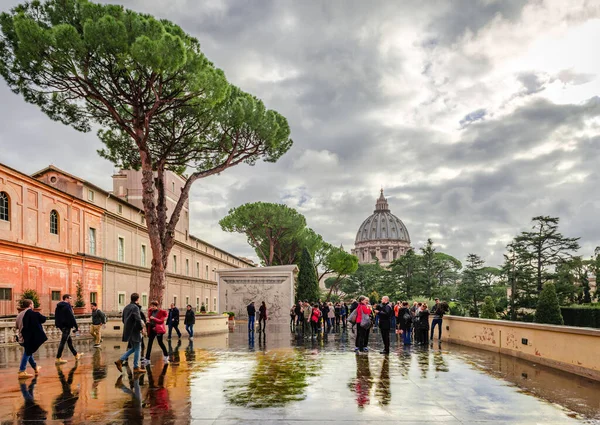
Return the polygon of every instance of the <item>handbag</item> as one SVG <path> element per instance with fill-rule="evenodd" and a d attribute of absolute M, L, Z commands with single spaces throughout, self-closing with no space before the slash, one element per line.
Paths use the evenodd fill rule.
<path fill-rule="evenodd" d="M 364 312 L 363 311 L 361 315 L 361 319 L 360 326 L 364 329 L 369 329 L 371 326 L 371 315 Z"/>
<path fill-rule="evenodd" d="M 154 327 L 154 329 L 157 335 L 162 335 L 166 334 L 166 327 L 164 323 L 156 323 Z"/>

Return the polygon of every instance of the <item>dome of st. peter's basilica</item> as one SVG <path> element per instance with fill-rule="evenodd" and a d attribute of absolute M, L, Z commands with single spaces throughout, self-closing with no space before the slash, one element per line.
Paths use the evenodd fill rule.
<path fill-rule="evenodd" d="M 408 231 L 404 224 L 400 219 L 390 212 L 389 206 L 382 189 L 380 196 L 376 202 L 376 208 L 373 214 L 366 219 L 361 225 L 358 230 L 355 242 L 355 247 L 351 252 L 358 257 L 359 263 L 375 263 L 378 258 L 380 264 L 386 265 L 400 256 L 405 254 L 410 247 L 410 239 Z"/>

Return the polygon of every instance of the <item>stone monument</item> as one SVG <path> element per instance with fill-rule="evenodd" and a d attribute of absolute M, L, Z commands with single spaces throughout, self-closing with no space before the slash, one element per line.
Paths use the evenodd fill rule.
<path fill-rule="evenodd" d="M 258 318 L 258 310 L 262 302 L 266 302 L 269 323 L 285 324 L 289 323 L 289 311 L 295 300 L 295 282 L 298 269 L 296 265 L 263 267 L 239 269 L 227 269 L 217 270 L 217 276 L 219 300 L 218 299 L 219 312 L 231 311 L 235 313 L 235 317 L 241 319 L 247 319 L 246 306 L 254 300 Z"/>

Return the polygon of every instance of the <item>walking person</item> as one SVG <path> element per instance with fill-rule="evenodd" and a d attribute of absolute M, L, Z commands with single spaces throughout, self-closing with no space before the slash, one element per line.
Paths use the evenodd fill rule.
<path fill-rule="evenodd" d="M 398 311 L 398 318 L 400 329 L 401 334 L 402 332 L 403 342 L 406 345 L 411 345 L 412 343 L 411 335 L 413 318 L 410 311 L 408 302 L 404 301 L 401 307 Z"/>
<path fill-rule="evenodd" d="M 344 302 L 341 306 L 340 310 L 341 320 L 343 328 L 343 329 L 347 329 L 348 305 Z"/>
<path fill-rule="evenodd" d="M 92 323 L 90 333 L 94 338 L 94 347 L 97 348 L 101 346 L 101 340 L 102 342 L 101 333 L 101 329 L 107 323 L 106 315 L 97 307 L 97 303 L 93 302 L 91 305 L 92 315 L 91 313 Z"/>
<path fill-rule="evenodd" d="M 139 295 L 138 293 L 132 293 L 130 298 L 132 302 L 126 306 L 122 312 L 123 332 L 122 341 L 131 343 L 131 348 L 122 355 L 115 363 L 118 370 L 122 373 L 123 362 L 127 360 L 132 353 L 134 356 L 134 373 L 145 373 L 145 369 L 139 367 L 140 353 L 142 338 L 142 333 L 144 330 L 144 325 L 140 313 L 140 309 L 138 305 Z"/>
<path fill-rule="evenodd" d="M 247 306 L 248 322 L 248 331 L 250 332 L 254 332 L 255 328 L 255 320 L 256 310 L 254 304 L 254 302 L 252 302 Z"/>
<path fill-rule="evenodd" d="M 327 332 L 330 333 L 332 328 L 333 328 L 335 321 L 335 310 L 333 305 L 330 301 L 327 305 L 328 310 L 327 311 Z"/>
<path fill-rule="evenodd" d="M 185 318 L 184 321 L 185 329 L 189 336 L 189 339 L 193 339 L 194 333 L 193 328 L 195 323 L 196 317 L 195 313 L 192 308 L 192 306 L 188 304 L 186 308 Z"/>
<path fill-rule="evenodd" d="M 305 302 L 303 308 L 303 329 L 305 337 L 308 337 L 308 331 L 312 326 L 311 322 L 312 312 L 313 307 L 307 302 Z"/>
<path fill-rule="evenodd" d="M 163 341 L 163 336 L 166 332 L 165 319 L 167 319 L 168 315 L 167 311 L 160 309 L 157 301 L 152 301 L 148 313 L 148 328 L 147 326 L 148 341 L 144 363 L 146 365 L 150 364 L 150 356 L 154 340 L 156 339 L 163 354 L 163 361 L 167 364 L 169 360 L 168 353 Z"/>
<path fill-rule="evenodd" d="M 295 306 L 296 326 L 297 331 L 298 330 L 300 325 L 303 324 L 303 319 L 302 308 L 303 306 L 301 301 L 298 301 L 298 302 Z M 304 332 L 304 327 L 302 329 Z"/>
<path fill-rule="evenodd" d="M 171 339 L 172 335 L 172 330 L 175 329 L 179 339 L 181 337 L 181 333 L 178 327 L 179 325 L 180 315 L 179 310 L 174 303 L 171 303 L 170 308 L 168 312 L 167 324 L 168 328 L 168 339 Z"/>
<path fill-rule="evenodd" d="M 355 344 L 355 352 L 368 352 L 368 342 L 369 332 L 370 326 L 366 327 L 362 325 L 365 321 L 371 323 L 370 318 L 372 311 L 372 310 L 369 304 L 369 299 L 364 296 L 360 296 L 356 308 L 357 312 L 356 321 L 357 326 L 356 327 L 357 330 Z M 369 317 L 369 319 L 362 319 L 365 315 Z"/>
<path fill-rule="evenodd" d="M 26 368 L 28 363 L 32 367 L 36 376 L 39 374 L 41 367 L 37 365 L 34 359 L 34 354 L 48 338 L 43 329 L 42 324 L 46 321 L 46 317 L 33 310 L 33 301 L 29 299 L 24 299 L 21 304 L 22 308 L 26 308 L 16 317 L 16 326 L 18 334 L 18 343 L 23 346 L 24 350 L 19 369 L 18 376 L 19 379 L 27 379 L 34 376 L 27 373 Z"/>
<path fill-rule="evenodd" d="M 381 335 L 384 345 L 384 349 L 379 354 L 389 354 L 390 350 L 390 331 L 392 323 L 392 318 L 394 314 L 393 310 L 389 303 L 389 296 L 383 296 L 380 304 L 376 308 L 375 312 L 378 318 L 378 323 Z"/>
<path fill-rule="evenodd" d="M 78 325 L 76 321 L 72 307 L 72 297 L 68 294 L 64 294 L 61 302 L 58 303 L 55 310 L 55 324 L 56 328 L 60 329 L 62 334 L 56 357 L 56 364 L 58 365 L 66 363 L 68 361 L 62 359 L 62 354 L 66 343 L 69 349 L 77 361 L 83 355 L 78 353 L 73 344 L 71 336 L 71 332 L 78 332 Z"/>
<path fill-rule="evenodd" d="M 436 326 L 438 326 L 438 341 L 441 341 L 442 335 L 442 328 L 443 316 L 445 312 L 444 306 L 440 302 L 439 298 L 435 298 L 435 304 L 432 308 L 431 313 L 433 317 L 430 334 L 430 339 L 432 343 L 433 341 L 434 331 Z"/>
<path fill-rule="evenodd" d="M 264 332 L 266 327 L 267 315 L 267 308 L 265 303 L 264 300 L 259 308 L 259 323 L 258 321 L 259 328 L 259 332 L 262 330 Z"/>

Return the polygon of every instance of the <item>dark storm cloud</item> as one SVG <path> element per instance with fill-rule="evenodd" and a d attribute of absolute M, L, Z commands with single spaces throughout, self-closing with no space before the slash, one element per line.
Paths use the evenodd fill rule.
<path fill-rule="evenodd" d="M 254 255 L 243 235 L 222 233 L 217 222 L 229 209 L 250 201 L 284 202 L 306 215 L 308 225 L 331 242 L 351 249 L 358 226 L 373 210 L 382 185 L 393 212 L 405 222 L 416 248 L 430 236 L 447 252 L 461 259 L 469 252 L 479 253 L 494 264 L 500 262 L 505 241 L 527 227 L 533 215 L 560 215 L 565 235 L 584 236 L 587 250 L 600 238 L 594 219 L 600 208 L 592 195 L 600 183 L 596 169 L 600 151 L 599 138 L 579 134 L 589 119 L 599 116 L 599 100 L 559 104 L 543 98 L 550 82 L 558 80 L 568 87 L 593 82 L 598 75 L 568 67 L 558 73 L 535 66 L 516 70 L 505 78 L 521 84 L 521 91 L 502 93 L 501 109 L 491 101 L 499 87 L 489 80 L 497 65 L 494 48 L 464 49 L 460 40 L 476 40 L 493 22 L 504 21 L 521 35 L 526 29 L 521 22 L 526 1 L 391 2 L 266 0 L 259 2 L 206 0 L 202 2 L 122 0 L 124 6 L 171 20 L 199 39 L 206 56 L 224 71 L 232 83 L 264 100 L 266 105 L 288 117 L 295 146 L 276 164 L 243 165 L 195 183 L 190 200 L 192 233 L 239 255 Z M 100 144 L 92 133 L 83 135 L 52 121 L 0 85 L 0 161 L 29 173 L 52 163 L 110 190 L 112 165 L 95 155 Z M 571 7 L 564 21 L 581 22 L 593 15 Z M 0 9 L 5 10 L 17 3 L 11 0 L 0 0 Z M 554 150 L 535 152 L 547 143 L 555 143 Z M 522 102 L 513 107 L 506 105 L 506 99 Z"/>

